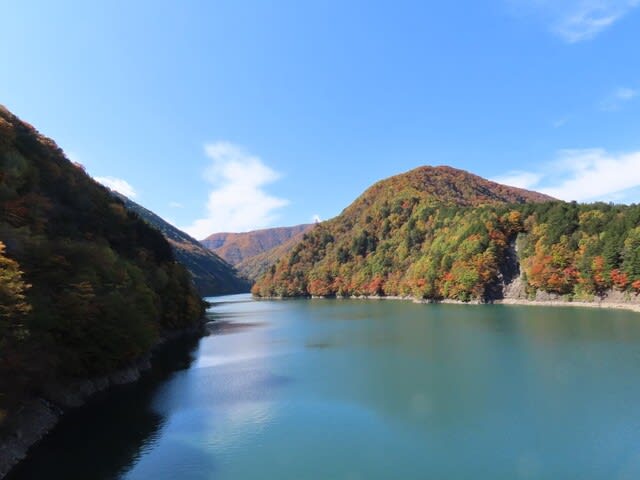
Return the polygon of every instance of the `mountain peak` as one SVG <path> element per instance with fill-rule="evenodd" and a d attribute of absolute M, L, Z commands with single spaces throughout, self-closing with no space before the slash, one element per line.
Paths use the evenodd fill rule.
<path fill-rule="evenodd" d="M 391 177 L 374 184 L 364 195 L 369 192 L 374 193 L 381 190 L 400 191 L 407 189 L 413 189 L 425 195 L 432 196 L 434 201 L 464 206 L 475 206 L 485 204 L 538 202 L 551 201 L 556 199 L 541 193 L 497 183 L 464 170 L 448 166 L 421 166 L 412 170 Z"/>

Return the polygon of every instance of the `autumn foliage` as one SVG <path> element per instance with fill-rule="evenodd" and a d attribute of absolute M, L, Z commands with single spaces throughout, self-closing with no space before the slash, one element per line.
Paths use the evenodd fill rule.
<path fill-rule="evenodd" d="M 45 383 L 57 379 L 106 373 L 124 365 L 147 351 L 162 331 L 192 325 L 202 317 L 203 305 L 185 269 L 176 263 L 170 246 L 161 234 L 125 208 L 123 203 L 91 179 L 82 169 L 68 161 L 56 145 L 0 106 L 0 409 L 26 394 L 33 393 Z"/>
<path fill-rule="evenodd" d="M 377 183 L 336 218 L 316 226 L 289 254 L 285 256 L 254 285 L 253 294 L 260 296 L 321 296 L 398 295 L 429 299 L 486 300 L 500 295 L 500 286 L 512 265 L 517 264 L 529 295 L 541 291 L 562 295 L 596 296 L 603 295 L 612 288 L 634 294 L 640 292 L 640 206 L 623 206 L 600 203 L 589 205 L 560 202 L 534 193 L 495 184 L 461 171 L 445 167 L 426 167 Z"/>

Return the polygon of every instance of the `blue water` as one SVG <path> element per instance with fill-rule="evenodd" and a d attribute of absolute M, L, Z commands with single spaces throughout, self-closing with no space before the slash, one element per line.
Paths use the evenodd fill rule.
<path fill-rule="evenodd" d="M 34 451 L 10 479 L 38 478 L 57 479 L 336 479 L 640 479 L 640 315 L 630 312 L 580 308 L 442 305 L 421 305 L 398 301 L 328 300 L 256 301 L 243 295 L 213 298 L 214 333 L 204 339 L 176 341 L 156 358 L 155 367 L 140 383 L 113 390 L 68 415 L 57 430 Z"/>

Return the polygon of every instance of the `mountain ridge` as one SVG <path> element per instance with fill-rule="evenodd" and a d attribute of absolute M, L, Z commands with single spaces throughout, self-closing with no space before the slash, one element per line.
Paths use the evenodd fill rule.
<path fill-rule="evenodd" d="M 153 227 L 161 232 L 173 248 L 177 261 L 187 268 L 193 279 L 196 287 L 202 296 L 208 296 L 249 292 L 251 284 L 236 272 L 235 268 L 212 251 L 204 247 L 195 239 L 163 219 L 158 215 L 118 192 L 112 193 L 123 202 L 129 211 L 133 211 Z"/>
<path fill-rule="evenodd" d="M 247 278 L 255 280 L 260 272 L 264 272 L 264 264 L 269 266 L 272 262 L 268 252 L 276 249 L 313 227 L 313 224 L 301 224 L 292 226 L 268 228 L 236 233 L 226 232 L 214 233 L 200 241 L 202 245 L 218 255 L 233 266 L 237 267 L 240 273 Z M 260 256 L 255 261 L 251 259 Z"/>

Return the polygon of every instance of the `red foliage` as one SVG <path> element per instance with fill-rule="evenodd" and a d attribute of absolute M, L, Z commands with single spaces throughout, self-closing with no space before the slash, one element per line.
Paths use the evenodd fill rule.
<path fill-rule="evenodd" d="M 381 295 L 385 292 L 383 292 L 384 279 L 380 276 L 375 276 L 369 283 L 366 287 L 366 290 L 369 295 Z"/>
<path fill-rule="evenodd" d="M 597 293 L 602 293 L 610 287 L 610 281 L 606 274 L 606 270 L 605 261 L 602 256 L 595 256 L 592 262 L 592 276 L 595 288 Z"/>
<path fill-rule="evenodd" d="M 629 280 L 628 275 L 624 272 L 622 272 L 618 269 L 613 269 L 610 274 L 611 279 L 615 287 L 620 290 L 626 290 L 629 284 Z"/>
<path fill-rule="evenodd" d="M 332 292 L 328 283 L 328 282 L 323 279 L 314 279 L 309 282 L 308 289 L 309 293 L 314 296 L 329 296 Z"/>

